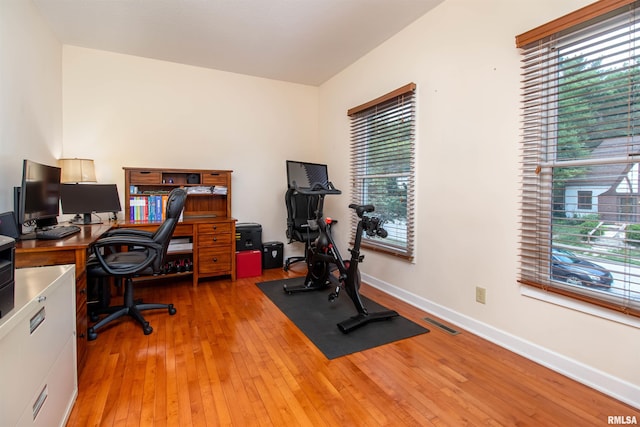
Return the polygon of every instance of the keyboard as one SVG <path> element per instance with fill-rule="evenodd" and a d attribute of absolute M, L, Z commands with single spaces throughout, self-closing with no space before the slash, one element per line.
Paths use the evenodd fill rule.
<path fill-rule="evenodd" d="M 45 240 L 54 240 L 61 239 L 70 235 L 77 233 L 81 230 L 79 226 L 71 225 L 66 226 L 60 226 L 43 230 L 36 230 L 36 239 Z"/>

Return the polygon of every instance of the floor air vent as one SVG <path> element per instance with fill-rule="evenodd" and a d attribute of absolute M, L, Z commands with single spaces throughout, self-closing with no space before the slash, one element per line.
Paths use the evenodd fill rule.
<path fill-rule="evenodd" d="M 460 332 L 446 325 L 445 325 L 440 322 L 430 318 L 424 318 L 424 320 L 433 325 L 450 334 L 453 335 L 459 334 Z"/>

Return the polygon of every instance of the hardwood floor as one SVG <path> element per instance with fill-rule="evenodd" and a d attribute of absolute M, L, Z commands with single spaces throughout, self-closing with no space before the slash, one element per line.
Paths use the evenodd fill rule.
<path fill-rule="evenodd" d="M 155 330 L 147 337 L 130 319 L 103 330 L 89 346 L 88 364 L 79 378 L 79 394 L 67 426 L 430 426 L 491 425 L 514 426 L 607 426 L 609 416 L 640 416 L 639 411 L 464 331 L 457 335 L 451 335 L 425 322 L 426 313 L 363 284 L 362 293 L 430 329 L 430 333 L 329 361 L 262 293 L 254 283 L 301 274 L 272 268 L 260 278 L 201 282 L 195 290 L 189 280 L 175 283 L 164 281 L 138 288 L 137 297 L 159 302 L 173 302 L 179 312 L 171 317 L 165 311 L 147 312 L 146 316 Z"/>

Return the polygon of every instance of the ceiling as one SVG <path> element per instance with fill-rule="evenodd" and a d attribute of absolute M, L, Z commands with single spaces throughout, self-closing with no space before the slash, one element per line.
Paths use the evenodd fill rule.
<path fill-rule="evenodd" d="M 65 44 L 145 57 L 266 78 L 318 86 L 388 39 L 444 0 L 32 0 L 61 42 Z"/>

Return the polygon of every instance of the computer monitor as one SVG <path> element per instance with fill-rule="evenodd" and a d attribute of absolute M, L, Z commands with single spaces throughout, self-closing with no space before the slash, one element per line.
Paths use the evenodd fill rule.
<path fill-rule="evenodd" d="M 323 187 L 327 187 L 329 183 L 328 176 L 327 165 L 323 164 L 286 160 L 288 185 L 289 188 L 310 189 L 317 183 L 321 184 Z"/>
<path fill-rule="evenodd" d="M 118 192 L 116 184 L 61 184 L 61 195 L 60 193 L 62 210 L 63 214 L 76 214 L 76 217 L 70 222 L 80 224 L 85 224 L 100 223 L 101 221 L 92 219 L 92 213 L 96 213 L 107 212 L 115 214 L 121 211 L 121 206 Z"/>
<path fill-rule="evenodd" d="M 23 169 L 21 186 L 16 188 L 14 201 L 17 214 L 18 224 L 31 225 L 35 224 L 36 228 L 42 228 L 57 224 L 57 218 L 59 211 L 61 169 L 57 167 L 42 164 L 29 160 L 23 160 Z"/>

